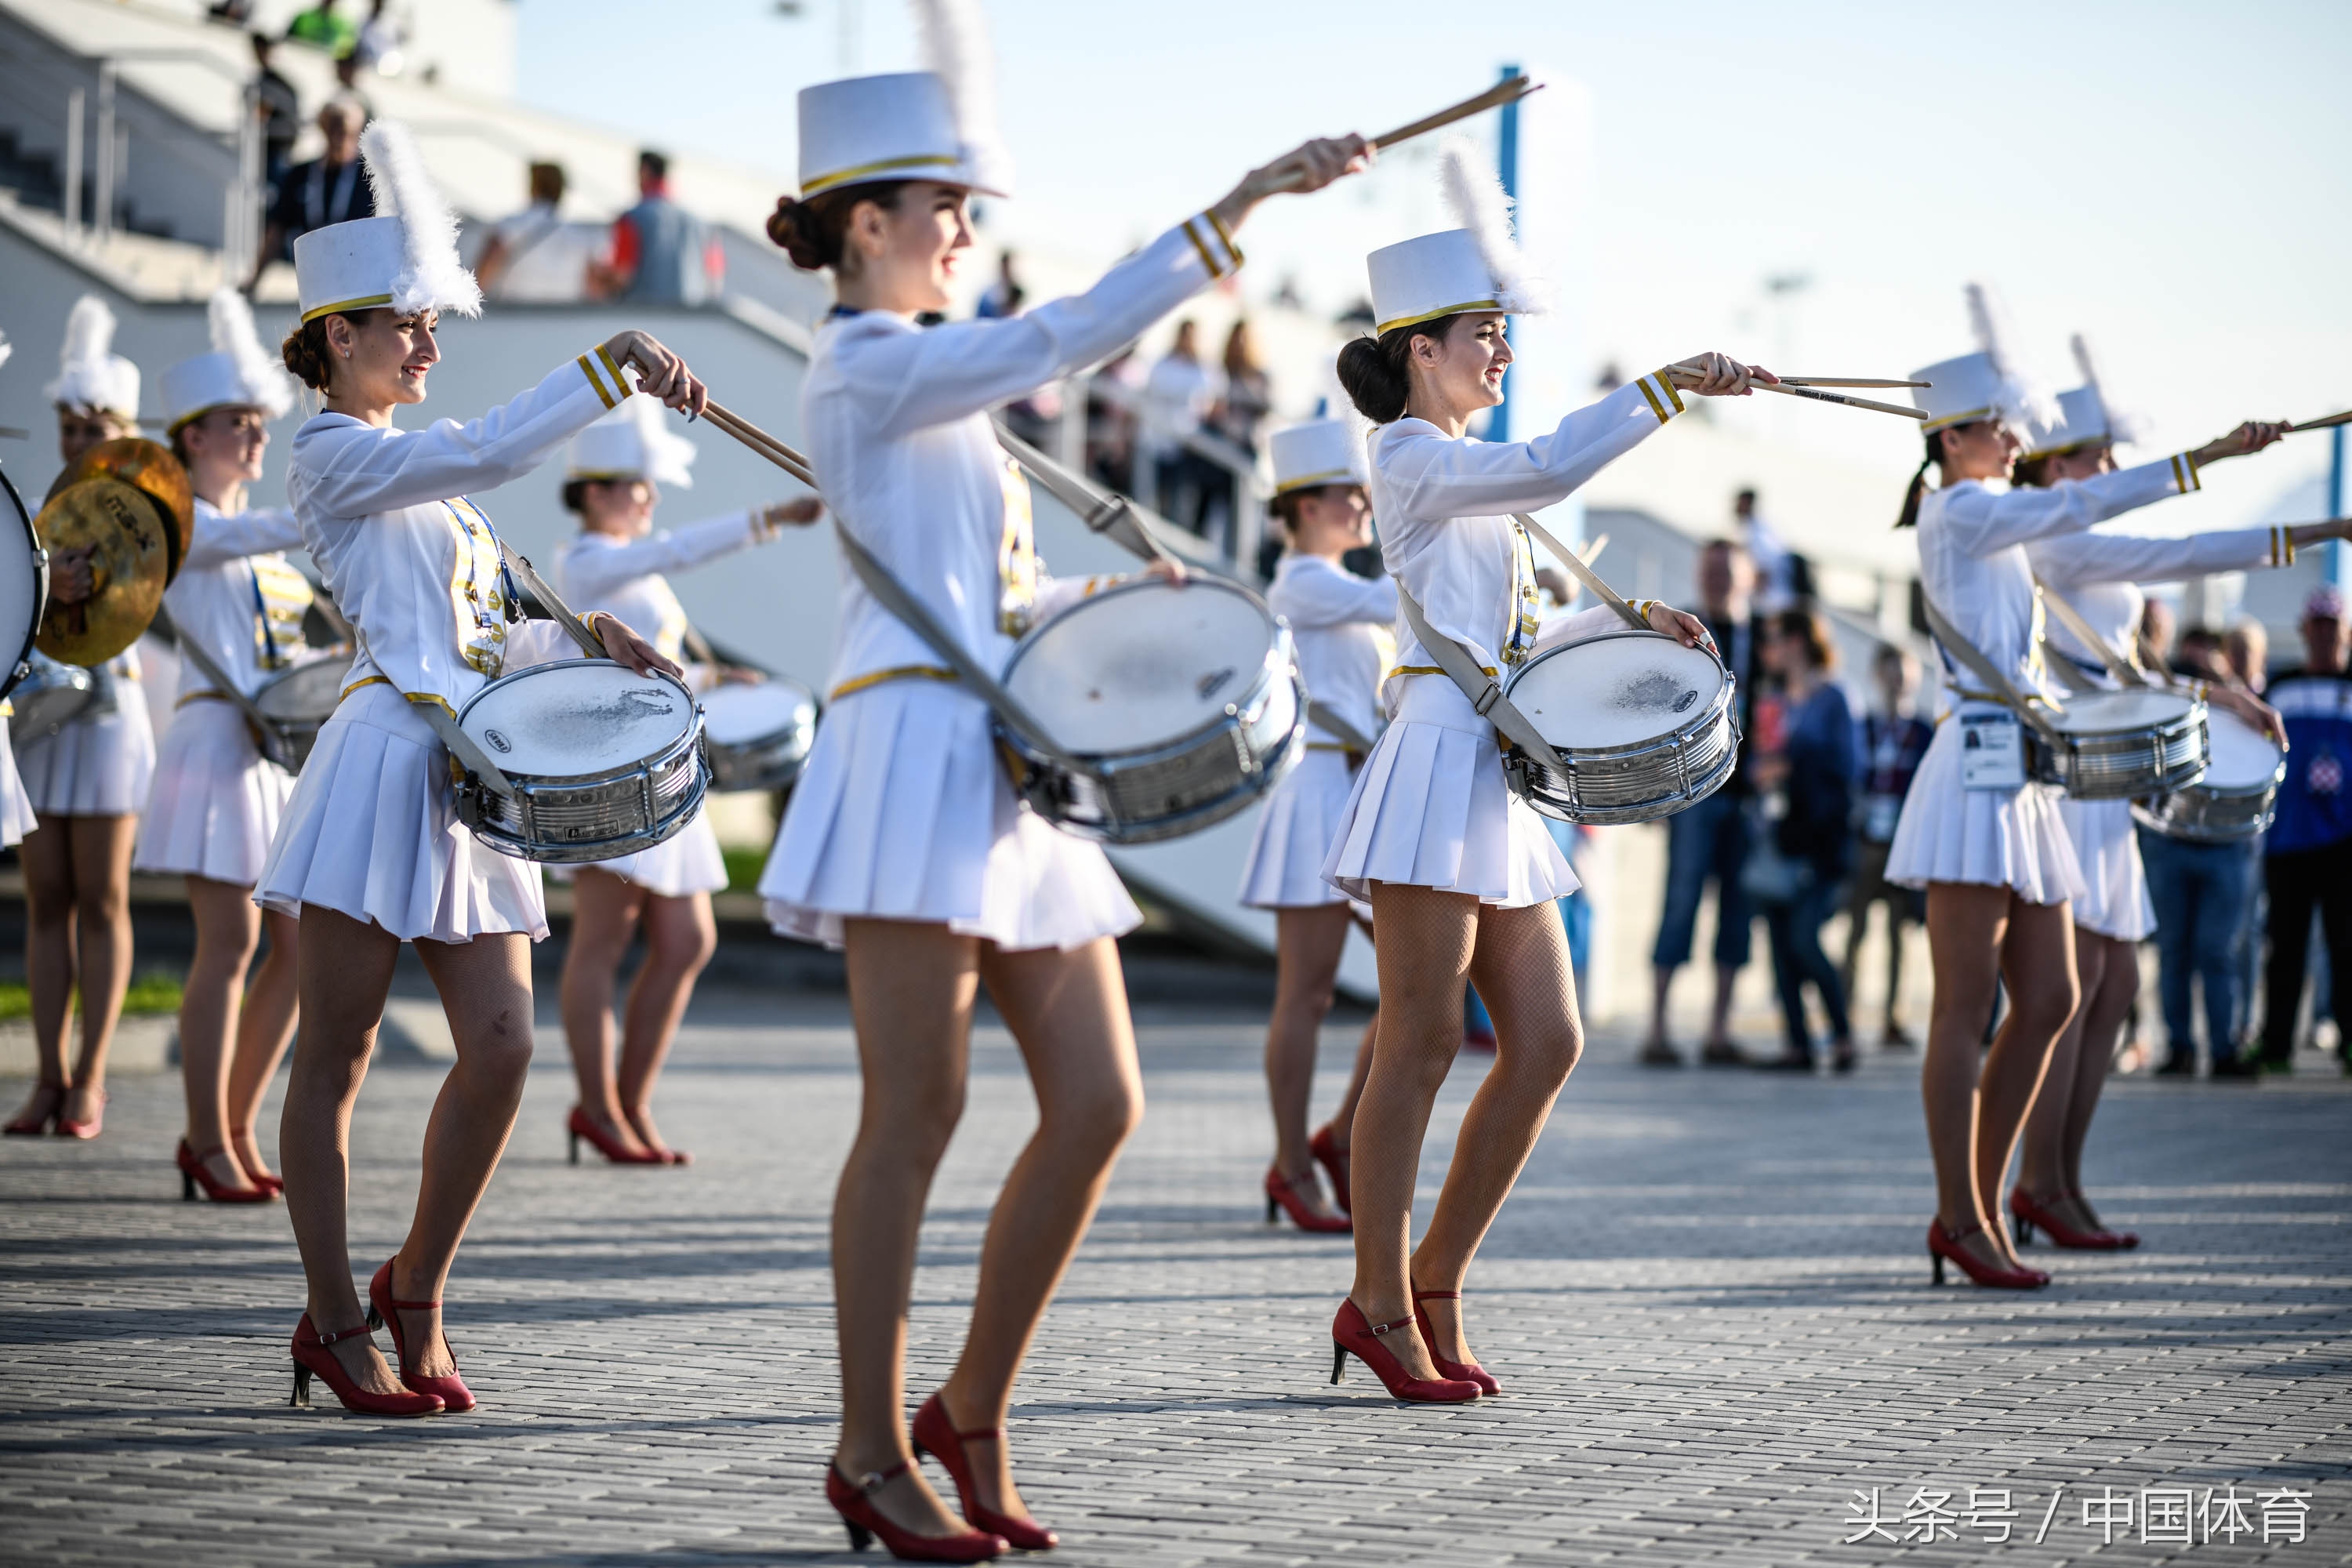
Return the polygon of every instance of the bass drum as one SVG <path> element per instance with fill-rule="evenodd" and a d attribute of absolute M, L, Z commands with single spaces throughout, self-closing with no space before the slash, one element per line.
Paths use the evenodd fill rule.
<path fill-rule="evenodd" d="M 48 573 L 47 552 L 42 549 L 29 512 L 11 479 L 0 468 L 0 488 L 5 488 L 9 507 L 5 518 L 0 518 L 0 699 L 5 699 L 30 672 L 34 639 L 46 602 Z"/>

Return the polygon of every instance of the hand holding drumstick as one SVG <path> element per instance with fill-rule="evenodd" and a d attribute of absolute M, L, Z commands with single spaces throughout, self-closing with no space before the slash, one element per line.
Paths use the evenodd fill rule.
<path fill-rule="evenodd" d="M 625 329 L 602 345 L 615 364 L 635 368 L 638 374 L 638 390 L 654 395 L 673 409 L 698 418 L 709 405 L 709 391 L 688 370 L 683 359 L 649 334 L 635 329 Z"/>
<path fill-rule="evenodd" d="M 2209 443 L 2189 454 L 2199 468 L 2229 458 L 2251 455 L 2276 442 L 2294 427 L 2284 422 L 2248 421 L 2242 424 L 2230 433 Z"/>
<path fill-rule="evenodd" d="M 1678 388 L 1706 396 L 1749 396 L 1754 384 L 1776 385 L 1780 378 L 1762 367 L 1745 364 L 1719 353 L 1706 353 L 1664 367 L 1664 374 Z"/>
<path fill-rule="evenodd" d="M 1228 234 L 1238 230 L 1255 205 L 1276 194 L 1306 194 L 1320 189 L 1347 175 L 1369 168 L 1374 155 L 1373 145 L 1361 136 L 1352 133 L 1339 137 L 1314 139 L 1245 175 L 1236 186 L 1209 210 L 1212 216 Z"/>

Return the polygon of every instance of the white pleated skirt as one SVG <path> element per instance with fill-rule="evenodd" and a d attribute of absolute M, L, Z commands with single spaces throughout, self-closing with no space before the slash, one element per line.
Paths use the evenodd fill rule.
<path fill-rule="evenodd" d="M 759 887 L 771 924 L 780 934 L 839 947 L 845 919 L 871 918 L 940 923 L 1012 951 L 1076 947 L 1135 929 L 1142 917 L 1098 846 L 1061 832 L 1019 805 L 999 764 L 985 704 L 958 688 L 928 679 L 898 679 L 852 694 L 826 708 Z"/>
<path fill-rule="evenodd" d="M 1393 882 L 1470 894 L 1501 908 L 1521 908 L 1565 897 L 1581 885 L 1536 812 L 1508 791 L 1494 730 L 1454 684 L 1443 676 L 1402 677 L 1394 716 L 1355 779 L 1320 871 L 1325 879 L 1350 898 L 1370 902 L 1372 882 Z"/>
<path fill-rule="evenodd" d="M 156 747 L 144 691 L 137 679 L 118 678 L 114 710 L 100 718 L 78 720 L 62 726 L 55 735 L 26 740 L 16 760 L 24 788 L 36 812 L 42 816 L 120 816 L 138 813 L 144 807 L 155 768 Z"/>
<path fill-rule="evenodd" d="M 258 880 L 295 784 L 293 777 L 261 756 L 241 711 L 226 700 L 200 700 L 178 708 L 165 731 L 134 854 L 133 868 L 147 873 L 191 875 L 249 888 Z"/>
<path fill-rule="evenodd" d="M 1348 901 L 1347 896 L 1323 879 L 1322 869 L 1346 809 L 1353 782 L 1344 752 L 1316 747 L 1308 750 L 1300 763 L 1277 784 L 1261 810 L 1241 881 L 1240 901 L 1250 908 L 1319 908 Z"/>
<path fill-rule="evenodd" d="M 2083 877 L 2086 892 L 2074 903 L 2073 916 L 2075 925 L 2113 940 L 2137 942 L 2154 934 L 2156 920 L 2128 800 L 2080 801 L 2067 796 L 2060 801 L 2060 810 Z"/>
<path fill-rule="evenodd" d="M 2053 904 L 2084 898 L 2087 889 L 2059 805 L 2061 795 L 2049 786 L 2030 783 L 2014 791 L 1969 790 L 1962 785 L 1960 725 L 1949 720 L 1940 723 L 1914 778 L 1889 850 L 1886 879 L 1899 885 L 1922 889 L 1933 881 L 2007 886 L 2030 903 Z"/>
<path fill-rule="evenodd" d="M 607 861 L 594 862 L 586 868 L 615 876 L 660 897 L 680 898 L 723 891 L 728 880 L 723 857 L 707 813 L 699 811 L 676 836 L 651 848 Z M 552 879 L 568 882 L 581 867 L 551 865 L 545 868 Z"/>
<path fill-rule="evenodd" d="M 0 847 L 13 847 L 37 827 L 37 820 L 18 773 L 4 715 L 0 717 Z"/>
<path fill-rule="evenodd" d="M 463 942 L 482 934 L 523 932 L 539 941 L 548 934 L 539 866 L 499 853 L 476 838 L 457 818 L 447 752 L 406 700 L 388 685 L 373 685 L 348 695 L 324 726 L 297 783 L 255 895 L 263 907 L 296 915 L 306 903 L 372 921 L 402 940 Z"/>

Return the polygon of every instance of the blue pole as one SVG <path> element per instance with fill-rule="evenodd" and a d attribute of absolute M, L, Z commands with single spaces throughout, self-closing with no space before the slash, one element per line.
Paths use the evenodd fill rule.
<path fill-rule="evenodd" d="M 2327 514 L 2332 518 L 2346 515 L 2347 510 L 2347 426 L 2339 426 L 2331 429 L 2331 457 L 2327 497 Z M 2346 542 L 2336 540 L 2328 542 L 2325 574 L 2326 580 L 2342 587 L 2352 581 L 2352 570 L 2347 570 Z"/>
<path fill-rule="evenodd" d="M 1497 165 L 1500 182 L 1506 196 L 1516 205 L 1519 193 L 1518 159 L 1519 103 L 1516 100 L 1502 107 L 1499 117 Z M 1490 441 L 1504 442 L 1510 440 L 1510 393 L 1513 375 L 1507 368 L 1503 386 L 1503 401 L 1491 412 L 1485 437 Z M 1500 68 L 1500 79 L 1508 80 L 1523 74 L 1520 66 L 1507 63 Z M 1507 320 L 1507 336 L 1516 339 Z"/>

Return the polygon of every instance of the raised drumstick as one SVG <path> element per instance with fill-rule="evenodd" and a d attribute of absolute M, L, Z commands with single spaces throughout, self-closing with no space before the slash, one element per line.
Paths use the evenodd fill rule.
<path fill-rule="evenodd" d="M 2290 433 L 2337 426 L 2352 423 L 2352 409 L 2311 420 L 2290 423 L 2285 428 Z"/>
<path fill-rule="evenodd" d="M 1896 379 L 1801 376 L 1783 375 L 1779 378 L 1782 384 L 1810 387 L 1874 388 L 1927 388 L 1934 384 L 1926 381 Z"/>

